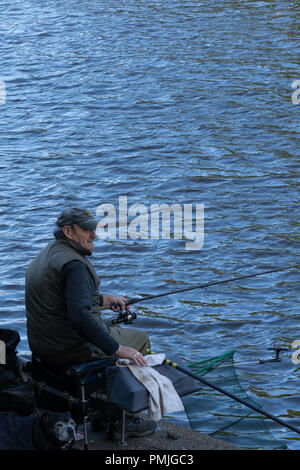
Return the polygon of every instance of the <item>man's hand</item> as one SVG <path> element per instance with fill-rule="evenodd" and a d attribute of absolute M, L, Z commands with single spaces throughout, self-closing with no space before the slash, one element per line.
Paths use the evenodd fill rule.
<path fill-rule="evenodd" d="M 110 295 L 103 295 L 103 308 L 108 308 L 115 312 L 119 312 L 125 310 L 129 312 L 130 312 L 129 306 L 127 305 L 126 304 L 126 298 L 120 296 Z"/>
<path fill-rule="evenodd" d="M 147 365 L 146 361 L 144 359 L 143 355 L 138 351 L 133 348 L 124 346 L 120 346 L 120 348 L 117 354 L 117 356 L 121 358 L 130 359 L 137 365 L 143 365 L 143 366 Z"/>

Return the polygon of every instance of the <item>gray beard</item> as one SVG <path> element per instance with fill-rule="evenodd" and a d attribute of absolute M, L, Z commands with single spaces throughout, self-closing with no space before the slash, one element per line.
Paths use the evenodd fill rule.
<path fill-rule="evenodd" d="M 59 230 L 54 233 L 56 239 L 67 243 L 68 245 L 72 247 L 83 256 L 90 256 L 92 255 L 92 251 L 84 248 L 78 243 L 65 237 L 65 236 L 61 230 Z"/>

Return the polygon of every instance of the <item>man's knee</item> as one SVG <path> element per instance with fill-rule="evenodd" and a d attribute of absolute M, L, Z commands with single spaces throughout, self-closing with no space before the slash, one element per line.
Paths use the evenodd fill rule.
<path fill-rule="evenodd" d="M 140 331 L 141 335 L 141 347 L 139 348 L 139 352 L 140 352 L 144 355 L 146 354 L 146 350 L 149 349 L 150 349 L 150 339 L 147 333 L 143 331 Z"/>
<path fill-rule="evenodd" d="M 143 354 L 146 354 L 146 350 L 150 348 L 150 340 L 148 335 L 145 331 L 133 328 L 116 328 L 112 327 L 109 332 L 113 338 L 117 340 L 121 345 L 134 348 Z"/>

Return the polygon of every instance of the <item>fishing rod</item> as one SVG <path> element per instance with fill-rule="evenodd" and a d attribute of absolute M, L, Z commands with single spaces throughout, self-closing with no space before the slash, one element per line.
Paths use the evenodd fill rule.
<path fill-rule="evenodd" d="M 299 434 L 300 434 L 300 430 L 294 426 L 286 422 L 270 413 L 263 410 L 259 407 L 253 404 L 248 403 L 247 401 L 227 391 L 221 387 L 214 384 L 199 376 L 180 366 L 176 363 L 172 362 L 168 359 L 164 359 L 163 363 L 177 369 L 178 370 L 183 373 L 213 389 L 235 400 L 257 412 L 285 427 Z M 154 355 L 156 353 L 147 348 L 146 353 Z"/>
<path fill-rule="evenodd" d="M 155 295 L 145 297 L 141 298 L 133 298 L 126 301 L 126 306 L 131 305 L 143 301 L 155 299 L 161 297 L 189 291 L 208 287 L 227 283 L 232 282 L 263 275 L 278 272 L 295 268 L 300 267 L 300 265 L 299 264 L 295 265 L 261 272 L 254 274 L 245 275 L 240 277 L 211 282 L 209 283 L 196 285 L 191 287 L 178 289 L 173 291 Z"/>

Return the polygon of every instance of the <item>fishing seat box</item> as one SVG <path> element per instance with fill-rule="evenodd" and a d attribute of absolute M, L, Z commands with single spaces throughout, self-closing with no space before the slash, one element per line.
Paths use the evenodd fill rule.
<path fill-rule="evenodd" d="M 105 375 L 107 395 L 108 401 L 130 412 L 134 413 L 139 412 L 148 408 L 149 400 L 149 393 L 142 383 L 136 379 L 127 367 L 110 366 L 105 369 Z M 180 397 L 187 395 L 200 390 L 199 382 L 175 368 L 165 364 L 161 364 L 153 367 L 157 372 L 171 380 L 176 391 Z M 188 371 L 181 360 L 169 353 L 168 359 Z"/>

